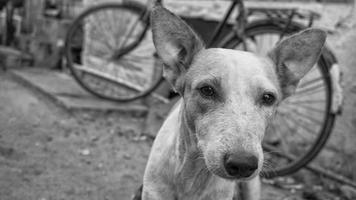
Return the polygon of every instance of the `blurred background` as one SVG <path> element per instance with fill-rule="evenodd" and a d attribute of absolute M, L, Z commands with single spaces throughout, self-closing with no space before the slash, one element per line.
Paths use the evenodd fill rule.
<path fill-rule="evenodd" d="M 130 10 L 120 8 L 97 16 L 86 11 L 109 2 L 119 5 L 133 1 L 111 0 L 0 0 L 0 196 L 0 200 L 29 199 L 40 200 L 63 199 L 130 199 L 140 186 L 150 147 L 157 131 L 177 97 L 165 82 L 155 87 L 161 77 L 161 65 L 153 47 L 148 21 L 142 20 L 151 2 L 141 0 Z M 327 97 L 327 90 L 321 95 L 309 91 L 315 86 L 307 86 L 309 102 L 304 99 L 290 100 L 289 103 L 302 102 L 310 107 L 304 110 L 298 107 L 286 113 L 299 113 L 295 121 L 285 122 L 284 128 L 277 129 L 282 122 L 277 120 L 271 132 L 282 132 L 278 135 L 268 136 L 265 142 L 295 158 L 308 153 L 308 149 L 318 141 L 317 136 L 323 133 L 322 126 L 326 125 L 331 134 L 317 156 L 302 169 L 284 176 L 264 179 L 263 199 L 296 199 L 301 200 L 356 199 L 356 9 L 354 0 L 245 0 L 247 11 L 262 9 L 272 12 L 263 11 L 263 18 L 285 18 L 286 28 L 291 21 L 303 24 L 324 29 L 328 32 L 327 45 L 332 55 L 325 53 L 329 72 L 324 74 L 316 69 L 315 76 L 331 77 L 332 96 Z M 231 1 L 207 0 L 166 0 L 163 4 L 191 24 L 206 42 L 213 34 L 213 29 L 226 13 Z M 235 18 L 240 12 L 234 11 L 224 27 L 222 38 L 235 28 Z M 271 168 L 288 164 L 290 160 L 271 157 Z M 257 39 L 250 37 L 245 44 L 249 50 L 257 51 Z M 313 104 L 321 96 L 333 101 L 326 112 L 327 100 Z M 248 22 L 261 19 L 260 15 L 249 12 Z M 322 80 L 311 74 L 304 84 Z M 134 96 L 152 87 L 153 91 L 139 97 Z M 295 134 L 303 135 L 304 139 L 296 141 Z M 302 17 L 291 15 L 296 9 Z M 322 111 L 310 114 L 313 109 Z M 335 119 L 332 123 L 325 116 Z M 141 28 L 133 30 L 130 25 Z M 126 87 L 117 85 L 126 82 Z"/>

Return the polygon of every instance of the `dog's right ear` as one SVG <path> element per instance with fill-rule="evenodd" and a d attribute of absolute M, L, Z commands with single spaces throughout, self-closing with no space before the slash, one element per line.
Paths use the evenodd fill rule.
<path fill-rule="evenodd" d="M 189 67 L 195 55 L 204 48 L 204 44 L 194 31 L 181 19 L 163 7 L 159 3 L 153 7 L 151 14 L 151 23 L 153 35 L 153 41 L 158 54 L 163 61 L 164 65 L 164 75 L 167 80 L 173 87 L 176 91 L 182 94 L 183 85 L 181 79 Z"/>
<path fill-rule="evenodd" d="M 294 93 L 300 80 L 301 80 L 314 65 L 318 60 L 325 42 L 326 38 L 326 34 L 323 30 L 312 28 L 298 33 L 291 36 L 283 40 L 276 45 L 272 51 L 270 51 L 268 55 L 276 65 L 277 73 L 280 83 L 282 91 L 284 98 L 288 97 Z"/>

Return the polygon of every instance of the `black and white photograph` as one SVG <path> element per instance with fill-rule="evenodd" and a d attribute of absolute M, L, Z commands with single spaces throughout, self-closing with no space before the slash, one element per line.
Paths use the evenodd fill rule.
<path fill-rule="evenodd" d="M 0 200 L 356 200 L 356 0 L 0 0 Z"/>

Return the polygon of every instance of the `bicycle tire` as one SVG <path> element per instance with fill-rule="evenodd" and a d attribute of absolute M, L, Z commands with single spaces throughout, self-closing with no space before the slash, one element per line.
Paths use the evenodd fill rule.
<path fill-rule="evenodd" d="M 147 16 L 148 12 L 146 7 L 140 3 L 132 1 L 124 1 L 120 3 L 108 3 L 96 5 L 87 9 L 80 14 L 73 22 L 70 26 L 66 35 L 65 44 L 65 55 L 68 67 L 75 80 L 87 91 L 96 96 L 107 100 L 119 102 L 126 102 L 135 100 L 143 97 L 148 95 L 160 84 L 161 80 L 160 78 L 155 81 L 150 87 L 133 95 L 129 96 L 116 96 L 112 94 L 104 94 L 101 89 L 94 88 L 80 76 L 78 70 L 75 66 L 73 51 L 73 47 L 71 45 L 75 43 L 75 37 L 76 31 L 80 30 L 86 20 L 98 13 L 102 13 L 109 10 L 111 11 L 118 12 L 123 11 L 131 13 L 134 15 L 138 16 L 138 22 L 143 26 L 141 31 L 138 34 L 135 41 L 124 47 L 114 50 L 119 50 L 119 54 L 116 59 L 119 59 L 131 52 L 139 46 L 145 37 L 149 27 L 149 21 Z M 102 82 L 106 81 L 111 83 L 109 84 L 115 84 L 114 80 L 111 82 L 105 78 L 99 76 L 95 78 Z"/>
<path fill-rule="evenodd" d="M 332 98 L 332 88 L 331 77 L 329 76 L 330 62 L 326 62 L 330 59 L 326 58 L 331 51 L 327 49 L 323 51 L 327 52 L 329 53 L 322 53 L 318 62 L 318 65 L 320 69 L 325 86 L 326 90 L 326 106 L 324 116 L 323 124 L 320 129 L 319 133 L 311 147 L 302 156 L 296 157 L 290 157 L 287 159 L 291 162 L 284 166 L 279 167 L 274 169 L 268 169 L 263 171 L 263 176 L 267 178 L 271 178 L 279 176 L 283 176 L 291 174 L 296 172 L 305 166 L 315 158 L 319 153 L 322 149 L 326 143 L 331 133 L 334 124 L 335 118 L 335 114 L 331 112 Z M 261 20 L 251 23 L 247 25 L 245 33 L 247 38 L 255 37 L 256 35 L 261 34 L 272 32 L 281 33 L 286 32 L 287 34 L 291 34 L 297 32 L 306 28 L 306 27 L 298 23 L 292 22 L 287 30 L 284 30 L 285 21 L 276 19 L 272 20 L 265 19 L 267 20 Z M 222 47 L 227 48 L 231 48 L 238 45 L 242 42 L 233 32 L 230 36 L 227 36 Z M 272 147 L 269 147 L 270 152 Z M 265 144 L 263 148 L 266 148 Z M 281 156 L 282 154 L 278 155 Z"/>

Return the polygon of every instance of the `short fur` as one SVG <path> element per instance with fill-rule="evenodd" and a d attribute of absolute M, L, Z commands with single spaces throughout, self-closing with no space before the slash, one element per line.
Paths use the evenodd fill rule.
<path fill-rule="evenodd" d="M 236 182 L 241 184 L 242 199 L 258 200 L 260 195 L 260 185 L 259 176 L 263 163 L 263 154 L 261 144 L 266 128 L 274 113 L 279 102 L 293 93 L 299 81 L 313 66 L 318 58 L 325 40 L 326 35 L 323 31 L 316 29 L 310 29 L 290 37 L 279 43 L 267 56 L 263 57 L 247 52 L 217 48 L 205 49 L 203 42 L 191 28 L 178 17 L 160 5 L 156 5 L 152 11 L 151 19 L 154 43 L 158 54 L 164 63 L 164 73 L 167 80 L 182 98 L 173 109 L 162 126 L 154 142 L 144 175 L 143 200 L 207 200 L 212 199 L 231 200 L 236 193 Z M 261 99 L 266 93 L 275 96 L 275 101 L 268 105 Z M 205 87 L 211 87 L 214 92 L 212 96 L 207 96 L 201 89 Z M 256 168 L 245 168 L 240 166 L 247 163 L 250 167 L 253 159 L 257 159 Z M 232 170 L 229 168 L 230 160 L 234 164 Z"/>

